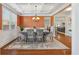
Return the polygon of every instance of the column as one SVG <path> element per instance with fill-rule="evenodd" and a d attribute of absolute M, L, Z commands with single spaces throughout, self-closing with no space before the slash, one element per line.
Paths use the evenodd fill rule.
<path fill-rule="evenodd" d="M 79 4 L 77 2 L 76 4 L 72 4 L 72 52 L 73 56 L 75 53 L 76 55 L 79 54 Z"/>

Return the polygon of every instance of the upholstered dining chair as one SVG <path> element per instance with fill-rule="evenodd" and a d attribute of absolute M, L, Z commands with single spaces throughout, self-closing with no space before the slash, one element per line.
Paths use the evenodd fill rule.
<path fill-rule="evenodd" d="M 36 38 L 37 38 L 37 42 L 43 42 L 43 30 L 41 29 L 37 29 L 37 33 Z"/>
<path fill-rule="evenodd" d="M 34 33 L 33 29 L 27 29 L 27 42 L 34 42 Z"/>

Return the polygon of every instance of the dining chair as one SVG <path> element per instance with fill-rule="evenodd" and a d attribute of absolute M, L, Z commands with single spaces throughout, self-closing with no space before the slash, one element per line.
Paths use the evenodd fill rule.
<path fill-rule="evenodd" d="M 34 33 L 33 29 L 27 29 L 27 42 L 34 42 Z"/>
<path fill-rule="evenodd" d="M 22 41 L 27 42 L 27 32 L 21 32 L 21 33 L 24 38 L 24 40 Z"/>
<path fill-rule="evenodd" d="M 37 42 L 43 42 L 43 30 L 41 29 L 37 29 L 37 33 L 36 38 L 37 38 Z"/>

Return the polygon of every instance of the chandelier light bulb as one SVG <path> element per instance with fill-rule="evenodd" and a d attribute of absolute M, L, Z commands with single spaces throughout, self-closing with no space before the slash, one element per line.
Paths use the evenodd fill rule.
<path fill-rule="evenodd" d="M 32 18 L 33 20 L 34 21 L 39 21 L 40 18 L 37 16 L 37 13 L 34 14 L 36 15 Z M 34 11 L 37 11 L 37 6 L 35 6 L 35 8 L 36 10 Z"/>

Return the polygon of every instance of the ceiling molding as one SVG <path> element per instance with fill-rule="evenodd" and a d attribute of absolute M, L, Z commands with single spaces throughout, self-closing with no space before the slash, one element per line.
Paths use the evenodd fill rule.
<path fill-rule="evenodd" d="M 34 12 L 31 8 L 31 11 L 27 11 L 25 12 L 25 10 L 22 9 L 22 5 L 26 5 L 27 8 L 27 5 L 29 5 L 34 7 L 34 5 L 38 5 L 38 6 L 41 5 L 42 7 L 40 10 L 37 11 L 40 12 L 40 13 L 37 14 L 40 15 L 41 12 L 41 15 L 46 15 L 47 14 L 47 15 L 50 15 L 51 14 L 50 12 L 52 12 L 53 9 L 53 12 L 55 12 L 58 8 L 61 7 L 61 5 L 64 5 L 64 3 L 30 3 L 28 4 L 26 3 L 26 4 L 21 3 L 21 4 L 16 4 L 18 6 L 21 5 L 21 6 L 20 6 L 21 8 L 20 9 L 22 9 L 22 11 L 24 11 L 24 12 L 21 12 L 22 13 L 22 15 L 30 15 L 30 16 L 34 16 Z M 53 8 L 52 9 L 48 9 L 51 8 L 52 6 L 55 6 L 54 9 Z M 44 11 L 45 8 L 44 7 L 46 7 L 46 10 Z M 48 6 L 50 7 L 48 8 Z M 56 7 L 59 6 L 59 7 Z M 51 7 L 50 6 L 51 6 Z M 19 7 L 18 8 L 19 8 Z M 32 12 L 31 12 L 32 11 Z M 47 11 L 47 12 L 46 11 Z M 33 14 L 32 14 L 33 13 Z"/>
<path fill-rule="evenodd" d="M 12 12 L 16 14 L 17 15 L 21 15 L 21 13 L 16 10 L 9 5 L 5 3 L 3 4 L 1 4 Z"/>
<path fill-rule="evenodd" d="M 31 13 L 27 13 L 20 15 L 21 16 L 35 16 L 35 14 Z M 37 13 L 37 16 L 48 16 L 51 14 L 45 14 L 47 13 L 43 14 L 39 14 L 39 15 Z"/>
<path fill-rule="evenodd" d="M 13 12 L 16 14 L 21 16 L 35 16 L 35 13 L 34 10 L 32 9 L 36 5 L 40 6 L 38 8 L 40 8 L 39 11 L 37 12 L 37 16 L 52 16 L 55 15 L 60 12 L 65 8 L 68 7 L 70 4 L 67 3 L 14 3 L 14 4 L 3 3 L 4 6 L 11 10 Z M 54 8 L 52 6 L 56 6 Z M 28 7 L 31 6 L 30 8 Z M 24 7 L 22 8 L 22 6 Z M 51 8 L 50 10 L 49 8 Z M 28 6 L 28 5 L 30 5 Z M 31 8 L 31 7 L 33 7 Z M 14 4 L 15 4 L 15 5 Z M 46 6 L 47 5 L 47 6 Z M 51 7 L 50 7 L 51 6 Z M 27 7 L 27 8 L 26 7 Z M 45 7 L 45 8 L 44 8 Z M 30 10 L 30 11 L 29 11 Z"/>
<path fill-rule="evenodd" d="M 62 7 L 55 12 L 50 15 L 55 15 L 59 13 L 68 7 L 72 5 L 70 4 L 64 4 Z"/>

